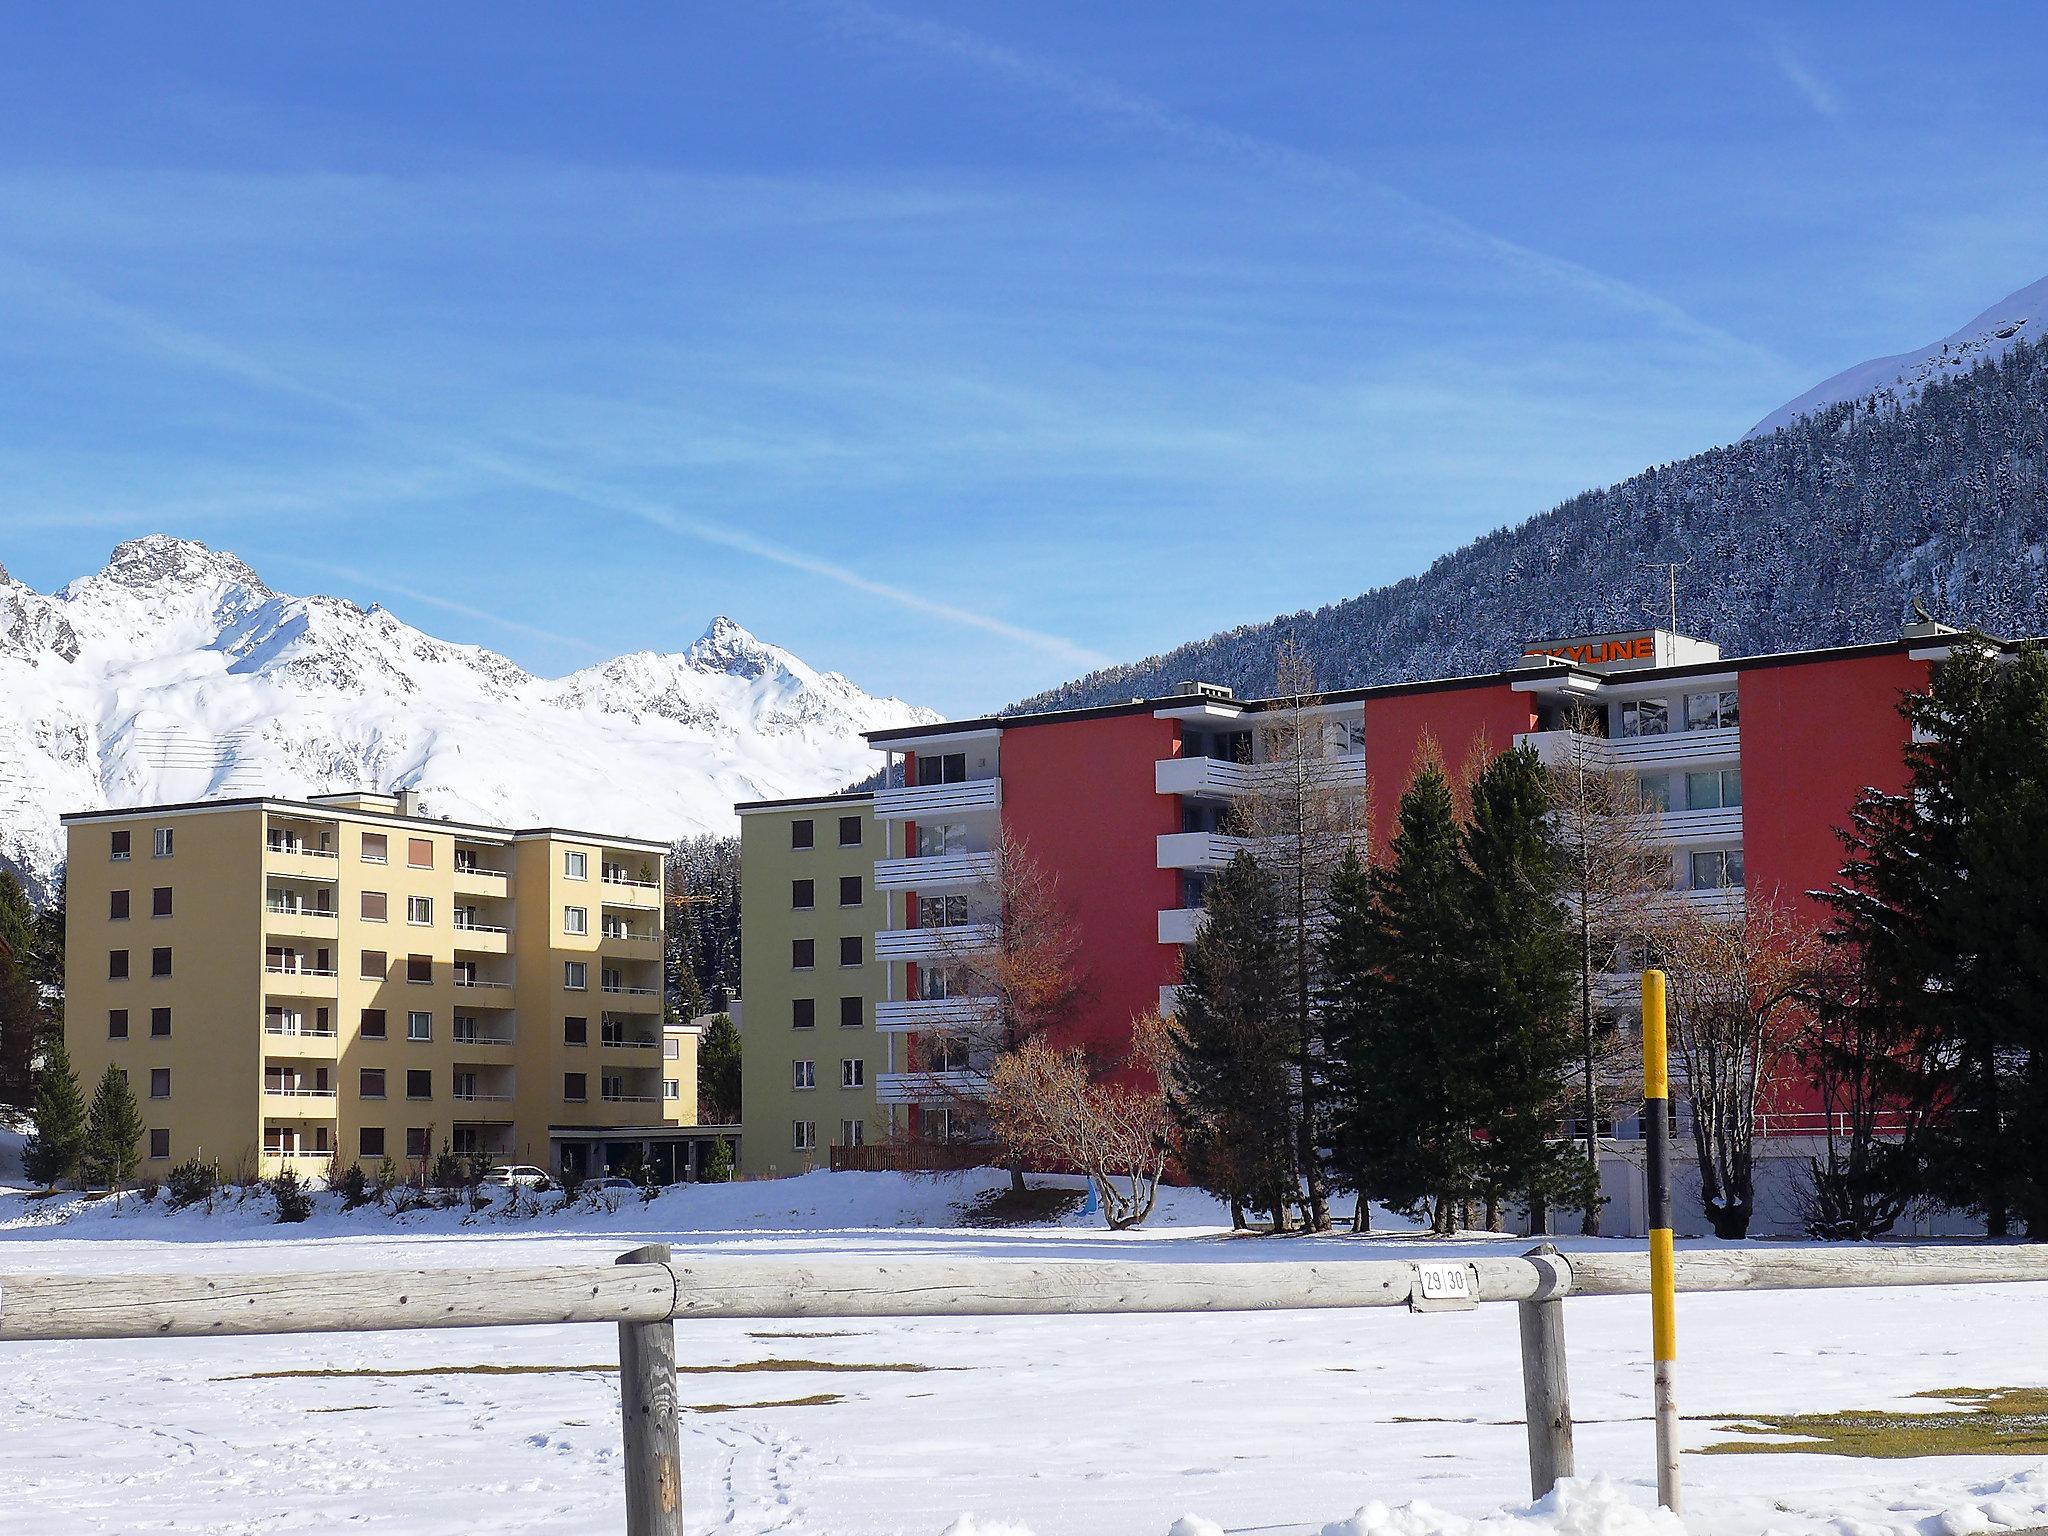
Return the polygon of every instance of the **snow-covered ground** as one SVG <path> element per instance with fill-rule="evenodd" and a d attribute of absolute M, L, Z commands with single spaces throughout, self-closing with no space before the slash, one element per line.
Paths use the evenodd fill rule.
<path fill-rule="evenodd" d="M 1655 1536 L 1673 1528 L 1649 1515 L 1648 1316 L 1640 1299 L 1572 1301 L 1567 1322 L 1581 1470 L 1605 1475 L 1524 1520 L 1470 1521 L 1525 1502 L 1526 1472 L 1514 1309 L 1419 1315 L 1396 1312 L 679 1325 L 686 1503 L 692 1532 L 1034 1536 L 1315 1536 L 1519 1536 L 1533 1531 Z M 194 1531 L 587 1532 L 620 1528 L 615 1329 L 581 1326 L 365 1335 L 0 1346 L 0 1531 L 31 1533 Z M 1226 1237 L 1210 1201 L 1177 1191 L 1153 1228 L 1113 1237 L 1078 1215 L 1057 1225 L 990 1230 L 957 1226 L 959 1207 L 998 1178 L 818 1174 L 795 1180 L 672 1190 L 652 1204 L 511 1218 L 322 1210 L 302 1228 L 272 1226 L 261 1201 L 184 1214 L 0 1195 L 0 1293 L 8 1273 L 496 1265 L 606 1259 L 648 1240 L 670 1241 L 683 1257 L 1336 1260 L 1447 1252 L 1412 1234 L 1277 1240 Z M 2038 1287 L 1683 1297 L 1682 1374 L 1688 1446 L 1719 1442 L 1742 1415 L 1846 1408 L 1928 1409 L 1911 1394 L 1948 1387 L 2048 1386 L 2048 1310 Z M 1693 1456 L 1687 1461 L 1688 1530 L 1944 1536 L 2048 1524 L 2048 1475 L 2017 1456 L 1880 1461 L 1791 1454 Z M 1449 1240 L 1464 1252 L 1518 1252 L 1522 1241 L 1477 1237 Z"/>

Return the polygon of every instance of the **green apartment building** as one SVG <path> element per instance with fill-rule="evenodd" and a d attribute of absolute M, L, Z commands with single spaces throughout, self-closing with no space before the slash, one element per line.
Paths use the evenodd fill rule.
<path fill-rule="evenodd" d="M 829 1166 L 832 1147 L 869 1145 L 884 1139 L 887 1121 L 877 1108 L 877 1085 L 889 1064 L 889 1042 L 875 1027 L 887 969 L 871 953 L 882 914 L 873 874 L 880 843 L 869 793 L 848 793 L 821 797 L 740 803 L 743 1037 L 741 1173 L 748 1176 L 786 1176 Z"/>

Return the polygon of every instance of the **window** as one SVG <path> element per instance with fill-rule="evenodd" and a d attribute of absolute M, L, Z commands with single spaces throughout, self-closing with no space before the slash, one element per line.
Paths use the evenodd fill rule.
<path fill-rule="evenodd" d="M 860 847 L 863 842 L 863 829 L 861 817 L 855 816 L 841 816 L 838 821 L 838 842 L 841 847 Z"/>
<path fill-rule="evenodd" d="M 839 1008 L 839 1023 L 842 1028 L 858 1028 L 864 1024 L 864 1007 L 863 998 L 857 996 L 841 996 Z"/>
<path fill-rule="evenodd" d="M 359 1017 L 359 1032 L 364 1038 L 379 1039 L 387 1039 L 387 1018 L 385 1010 L 380 1008 L 363 1008 Z"/>
<path fill-rule="evenodd" d="M 793 1072 L 793 1088 L 799 1090 L 815 1089 L 815 1063 L 810 1060 L 796 1060 L 792 1062 Z"/>
<path fill-rule="evenodd" d="M 430 1127 L 408 1127 L 405 1131 L 405 1154 L 408 1159 L 423 1160 L 429 1156 L 430 1146 Z"/>
<path fill-rule="evenodd" d="M 363 890 L 360 896 L 361 918 L 366 921 L 379 922 L 387 922 L 388 910 L 388 898 L 386 892 L 380 891 Z"/>
<path fill-rule="evenodd" d="M 110 833 L 110 849 L 109 856 L 111 861 L 128 861 L 131 856 L 131 832 L 127 830 L 115 830 Z"/>
<path fill-rule="evenodd" d="M 564 872 L 565 878 L 582 881 L 587 879 L 588 856 L 586 852 L 578 850 L 564 850 Z"/>
<path fill-rule="evenodd" d="M 1686 695 L 1686 727 L 1692 730 L 1731 727 L 1739 725 L 1738 699 L 1736 689 Z"/>
<path fill-rule="evenodd" d="M 154 1099 L 170 1097 L 171 1092 L 171 1074 L 169 1068 L 152 1068 L 150 1076 L 149 1096 Z"/>
<path fill-rule="evenodd" d="M 964 753 L 947 754 L 919 754 L 916 761 L 917 781 L 920 786 L 966 782 L 966 758 Z"/>
<path fill-rule="evenodd" d="M 563 1098 L 570 1102 L 587 1102 L 587 1073 L 572 1072 L 564 1074 Z"/>
<path fill-rule="evenodd" d="M 793 910 L 808 910 L 815 906 L 814 881 L 810 879 L 792 880 L 791 889 L 791 905 Z"/>
<path fill-rule="evenodd" d="M 156 978 L 169 978 L 172 974 L 172 949 L 166 946 L 158 946 L 151 949 L 151 977 Z"/>
<path fill-rule="evenodd" d="M 814 1028 L 816 1023 L 816 999 L 801 998 L 792 1000 L 792 1027 L 798 1029 L 807 1029 Z"/>
<path fill-rule="evenodd" d="M 815 1122 L 799 1120 L 793 1122 L 793 1149 L 802 1152 L 814 1150 L 816 1145 L 816 1127 Z"/>
<path fill-rule="evenodd" d="M 865 1060 L 857 1058 L 842 1059 L 841 1087 L 845 1089 L 857 1089 L 865 1086 Z"/>
<path fill-rule="evenodd" d="M 964 823 L 918 823 L 916 856 L 927 857 L 965 851 L 967 839 Z"/>
<path fill-rule="evenodd" d="M 428 1011 L 408 1011 L 407 1037 L 409 1041 L 422 1042 L 432 1039 L 432 1013 Z"/>
<path fill-rule="evenodd" d="M 433 918 L 433 906 L 431 897 L 414 895 L 407 898 L 407 922 L 416 925 L 431 925 Z"/>
<path fill-rule="evenodd" d="M 933 928 L 963 925 L 970 921 L 968 898 L 960 894 L 918 895 L 916 899 L 916 927 Z"/>
<path fill-rule="evenodd" d="M 579 961 L 565 961 L 564 966 L 564 987 L 569 990 L 587 990 L 587 963 Z"/>
<path fill-rule="evenodd" d="M 807 938 L 791 940 L 791 964 L 793 969 L 807 970 L 815 967 L 815 940 Z"/>
<path fill-rule="evenodd" d="M 841 936 L 839 943 L 839 964 L 843 967 L 857 967 L 863 963 L 863 939 L 859 936 Z"/>
<path fill-rule="evenodd" d="M 800 819 L 791 821 L 791 850 L 807 850 L 814 847 L 814 822 L 810 819 Z"/>
<path fill-rule="evenodd" d="M 1744 883 L 1742 849 L 1695 851 L 1690 858 L 1690 887 L 1694 890 L 1740 889 Z"/>
<path fill-rule="evenodd" d="M 406 1069 L 406 1097 L 413 1100 L 432 1098 L 432 1073 L 430 1069 Z"/>
<path fill-rule="evenodd" d="M 671 1035 L 663 1037 L 663 1054 L 665 1060 L 674 1061 L 680 1060 L 680 1040 Z"/>
<path fill-rule="evenodd" d="M 125 1039 L 129 1037 L 129 1014 L 127 1009 L 115 1009 L 108 1012 L 108 1038 L 113 1039 Z"/>
<path fill-rule="evenodd" d="M 1645 773 L 1637 776 L 1641 811 L 1659 813 L 1671 810 L 1671 776 L 1666 773 Z"/>
<path fill-rule="evenodd" d="M 108 972 L 109 979 L 126 979 L 129 975 L 129 952 L 125 949 L 109 951 Z"/>
<path fill-rule="evenodd" d="M 838 899 L 841 907 L 860 906 L 864 901 L 863 884 L 860 876 L 840 876 Z"/>
<path fill-rule="evenodd" d="M 112 922 L 127 920 L 130 915 L 130 891 L 123 889 L 110 891 L 109 918 Z"/>
<path fill-rule="evenodd" d="M 430 984 L 432 980 L 432 957 L 428 955 L 407 954 L 407 984 Z"/>
<path fill-rule="evenodd" d="M 422 838 L 408 838 L 408 866 L 414 868 L 433 868 L 433 846 L 430 839 Z"/>
<path fill-rule="evenodd" d="M 1689 809 L 1709 809 L 1741 806 L 1741 782 L 1739 769 L 1723 769 L 1686 773 L 1687 805 Z"/>
<path fill-rule="evenodd" d="M 360 975 L 362 979 L 383 981 L 388 976 L 388 957 L 387 952 L 363 950 L 360 959 Z"/>
<path fill-rule="evenodd" d="M 361 839 L 361 860 L 368 863 L 383 864 L 388 863 L 388 842 L 386 834 L 365 832 Z"/>
<path fill-rule="evenodd" d="M 1665 734 L 1669 729 L 1669 711 L 1666 701 L 1658 699 L 1644 699 L 1624 702 L 1617 707 L 1618 735 L 1625 737 L 1645 736 Z"/>
<path fill-rule="evenodd" d="M 161 1160 L 170 1158 L 170 1131 L 166 1128 L 153 1128 L 149 1130 L 148 1157 L 153 1160 Z"/>
<path fill-rule="evenodd" d="M 359 1073 L 359 1096 L 365 1099 L 382 1099 L 386 1097 L 386 1073 L 384 1069 L 362 1068 Z"/>
<path fill-rule="evenodd" d="M 584 935 L 588 933 L 588 909 L 581 906 L 565 906 L 563 910 L 563 932 L 569 935 Z"/>
<path fill-rule="evenodd" d="M 174 828 L 155 828 L 153 836 L 153 856 L 159 858 L 165 858 L 173 856 L 174 838 Z"/>
<path fill-rule="evenodd" d="M 666 1101 L 678 1101 L 680 1097 L 680 1080 L 664 1078 L 663 1083 L 663 1096 Z"/>
<path fill-rule="evenodd" d="M 932 1041 L 926 1051 L 922 1065 L 925 1070 L 936 1072 L 954 1072 L 970 1070 L 968 1042 L 958 1039 L 939 1038 Z"/>
<path fill-rule="evenodd" d="M 588 1024 L 587 1017 L 570 1016 L 564 1018 L 564 1044 L 574 1046 L 583 1046 L 588 1044 Z"/>
<path fill-rule="evenodd" d="M 172 887 L 159 887 L 152 890 L 152 916 L 156 918 L 165 918 L 172 916 L 173 896 Z"/>
<path fill-rule="evenodd" d="M 840 1144 L 847 1147 L 858 1147 L 864 1145 L 865 1122 L 858 1119 L 842 1120 Z"/>
<path fill-rule="evenodd" d="M 372 1127 L 366 1126 L 359 1128 L 359 1157 L 382 1159 L 385 1155 L 385 1132 L 383 1127 Z"/>
<path fill-rule="evenodd" d="M 150 1033 L 152 1038 L 170 1038 L 172 1031 L 172 1013 L 169 1007 L 154 1007 L 151 1011 L 151 1022 Z"/>

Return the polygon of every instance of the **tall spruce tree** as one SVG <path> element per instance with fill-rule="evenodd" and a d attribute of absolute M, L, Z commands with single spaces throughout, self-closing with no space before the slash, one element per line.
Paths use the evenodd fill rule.
<path fill-rule="evenodd" d="M 43 994 L 34 981 L 34 915 L 23 889 L 11 871 L 0 867 L 0 1105 L 21 1106 L 29 1101 L 33 1086 L 32 1069 L 45 1027 Z"/>
<path fill-rule="evenodd" d="M 1231 1203 L 1234 1218 L 1241 1226 L 1246 1208 L 1269 1208 L 1277 1230 L 1288 1226 L 1290 1205 L 1299 1197 L 1299 1173 L 1294 1155 L 1294 1038 L 1288 1010 L 1288 964 L 1272 891 L 1254 860 L 1242 852 L 1208 885 L 1203 926 L 1184 954 L 1176 1014 L 1170 1027 L 1174 1058 L 1169 1073 L 1169 1109 L 1182 1165 L 1197 1184 Z"/>
<path fill-rule="evenodd" d="M 706 1026 L 698 1048 L 698 1065 L 700 1113 L 708 1124 L 737 1124 L 740 1118 L 743 1063 L 742 1037 L 728 1013 L 719 1013 Z"/>
<path fill-rule="evenodd" d="M 86 1116 L 82 1164 L 89 1181 L 111 1191 L 119 1191 L 133 1172 L 138 1160 L 138 1147 L 144 1128 L 141 1112 L 128 1081 L 117 1068 L 109 1065 L 101 1076 Z"/>
<path fill-rule="evenodd" d="M 86 1141 L 86 1106 L 60 1034 L 47 1048 L 37 1079 L 30 1132 L 23 1150 L 24 1170 L 32 1182 L 48 1190 L 66 1179 L 78 1179 Z"/>
<path fill-rule="evenodd" d="M 1455 995 L 1474 1014 L 1463 1033 L 1477 1050 L 1472 1073 L 1484 1137 L 1482 1180 L 1490 1215 L 1504 1195 L 1524 1199 L 1539 1231 L 1550 1204 L 1582 1208 L 1598 1194 L 1586 1160 L 1553 1133 L 1565 1109 L 1580 1048 L 1576 1004 L 1578 957 L 1562 895 L 1564 867 L 1550 815 L 1550 776 L 1526 747 L 1493 757 L 1473 785 L 1471 818 L 1464 835 L 1467 894 L 1460 906 L 1461 937 L 1456 946 Z"/>
<path fill-rule="evenodd" d="M 1371 871 L 1371 916 L 1360 924 L 1351 894 L 1326 945 L 1343 945 L 1344 955 L 1326 954 L 1325 1008 L 1332 1052 L 1343 1084 L 1332 1128 L 1342 1176 L 1350 1186 L 1405 1213 L 1430 1212 L 1437 1231 L 1447 1232 L 1481 1183 L 1477 1131 L 1480 1087 L 1475 1071 L 1474 1011 L 1455 995 L 1461 913 L 1469 891 L 1451 789 L 1439 765 L 1426 763 L 1401 799 L 1389 862 Z"/>
<path fill-rule="evenodd" d="M 1372 1133 L 1361 1100 L 1364 1042 L 1370 1029 L 1374 996 L 1364 982 L 1377 958 L 1373 884 L 1368 866 L 1354 849 L 1343 861 L 1329 882 L 1327 921 L 1322 938 L 1319 1003 L 1327 1049 L 1321 1100 L 1329 1120 L 1332 1168 L 1340 1186 L 1355 1192 L 1354 1231 L 1369 1230 L 1371 1200 L 1381 1192 L 1368 1184 L 1367 1151 L 1361 1140 Z"/>

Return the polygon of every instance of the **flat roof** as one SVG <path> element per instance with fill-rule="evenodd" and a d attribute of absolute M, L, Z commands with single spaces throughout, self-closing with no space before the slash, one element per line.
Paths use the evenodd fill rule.
<path fill-rule="evenodd" d="M 743 814 L 751 812 L 810 807 L 826 808 L 836 805 L 871 802 L 874 792 L 865 790 L 849 790 L 820 795 L 737 802 L 734 807 L 736 813 Z"/>
<path fill-rule="evenodd" d="M 272 809 L 312 819 L 353 820 L 477 834 L 503 839 L 546 837 L 577 840 L 666 854 L 671 844 L 647 839 L 547 826 L 514 829 L 430 816 L 402 816 L 396 813 L 273 796 L 245 796 L 62 813 L 60 824 L 161 815 L 198 814 L 235 810 Z"/>

